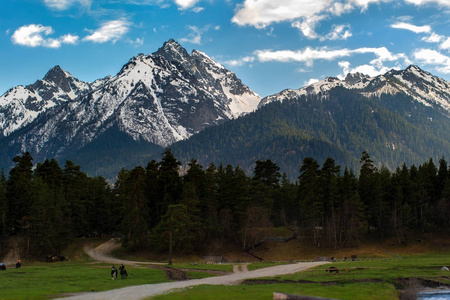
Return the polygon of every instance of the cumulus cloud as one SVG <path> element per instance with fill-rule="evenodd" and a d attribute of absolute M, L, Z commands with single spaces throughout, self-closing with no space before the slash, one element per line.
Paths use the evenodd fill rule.
<path fill-rule="evenodd" d="M 258 28 L 263 28 L 273 23 L 285 21 L 296 21 L 303 18 L 310 18 L 320 16 L 329 15 L 338 16 L 351 11 L 357 8 L 364 10 L 371 4 L 395 1 L 393 0 L 347 0 L 343 1 L 323 0 L 280 0 L 276 1 L 270 0 L 245 0 L 245 2 L 237 7 L 237 11 L 231 21 L 242 26 L 247 25 L 254 26 Z M 304 26 L 313 24 L 308 19 L 303 19 Z"/>
<path fill-rule="evenodd" d="M 291 26 L 300 30 L 304 36 L 310 39 L 315 39 L 319 37 L 315 30 L 316 25 L 326 17 L 322 16 L 318 16 L 314 15 L 316 16 L 307 17 L 303 18 L 303 20 L 294 21 L 291 25 Z"/>
<path fill-rule="evenodd" d="M 431 28 L 429 25 L 419 26 L 403 22 L 398 22 L 391 25 L 391 28 L 399 29 L 403 29 L 411 31 L 415 33 L 429 33 L 431 32 Z"/>
<path fill-rule="evenodd" d="M 12 36 L 13 43 L 21 45 L 33 47 L 41 46 L 44 44 L 45 38 L 43 37 L 53 33 L 53 29 L 49 26 L 45 26 L 38 24 L 32 24 L 30 25 L 26 25 L 21 27 L 16 30 Z"/>
<path fill-rule="evenodd" d="M 450 48 L 450 38 L 447 38 L 439 47 L 442 49 L 449 50 Z"/>
<path fill-rule="evenodd" d="M 319 80 L 315 78 L 312 78 L 307 81 L 305 83 L 306 86 L 309 85 L 313 84 L 317 82 L 319 82 Z"/>
<path fill-rule="evenodd" d="M 115 20 L 106 22 L 98 29 L 94 31 L 91 31 L 91 34 L 83 38 L 83 41 L 91 41 L 95 43 L 101 43 L 110 42 L 114 43 L 125 35 L 129 30 L 129 26 L 131 25 L 127 20 L 123 19 L 118 19 L 120 20 Z"/>
<path fill-rule="evenodd" d="M 439 35 L 433 32 L 430 36 L 426 37 L 423 37 L 422 40 L 428 43 L 439 43 L 446 38 L 444 37 L 446 36 Z"/>
<path fill-rule="evenodd" d="M 261 0 L 257 1 L 251 0 L 246 0 L 243 4 L 239 6 L 236 15 L 232 18 L 232 22 L 242 26 L 245 25 L 251 25 L 259 28 L 263 28 L 272 23 L 290 20 L 293 20 L 304 17 L 311 17 L 324 11 L 328 7 L 331 2 L 330 0 L 317 0 L 313 1 L 307 0 L 281 0 L 277 1 L 269 0 Z"/>
<path fill-rule="evenodd" d="M 61 37 L 61 42 L 67 44 L 77 44 L 79 37 L 75 35 L 67 34 Z"/>
<path fill-rule="evenodd" d="M 175 0 L 176 5 L 180 8 L 178 9 L 184 10 L 195 6 L 196 3 L 200 1 L 198 0 Z"/>
<path fill-rule="evenodd" d="M 338 74 L 340 75 L 336 76 L 342 80 L 350 73 L 359 73 L 370 76 L 370 77 L 374 77 L 385 73 L 392 69 L 399 69 L 401 68 L 396 66 L 392 67 L 389 67 L 382 65 L 363 64 L 352 68 L 350 62 L 346 61 L 341 61 L 337 64 L 342 68 L 342 74 Z"/>
<path fill-rule="evenodd" d="M 55 32 L 51 26 L 44 26 L 40 24 L 29 24 L 31 25 L 26 25 L 19 28 L 14 32 L 11 38 L 13 43 L 24 46 L 35 47 L 60 48 L 62 44 L 76 44 L 78 40 L 78 36 L 69 34 L 62 36 L 58 38 L 47 37 Z"/>
<path fill-rule="evenodd" d="M 443 54 L 435 50 L 429 49 L 417 49 L 413 54 L 414 59 L 418 61 L 419 63 L 427 65 L 431 65 L 435 66 L 437 71 L 447 74 L 450 74 L 450 57 Z"/>
<path fill-rule="evenodd" d="M 423 5 L 435 3 L 441 6 L 445 6 L 450 7 L 450 1 L 446 0 L 405 0 L 406 3 L 409 3 L 420 6 L 421 5 Z"/>
<path fill-rule="evenodd" d="M 325 40 L 345 40 L 350 37 L 352 36 L 352 34 L 350 30 L 350 25 L 333 25 L 332 31 L 323 38 L 320 39 Z"/>
<path fill-rule="evenodd" d="M 61 10 L 65 10 L 69 8 L 73 5 L 77 3 L 81 4 L 81 5 L 86 7 L 90 7 L 91 3 L 91 0 L 43 0 L 45 5 L 50 8 L 52 9 Z"/>

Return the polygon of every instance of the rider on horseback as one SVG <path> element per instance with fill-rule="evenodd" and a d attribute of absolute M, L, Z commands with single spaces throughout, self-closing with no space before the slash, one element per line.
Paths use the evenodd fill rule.
<path fill-rule="evenodd" d="M 122 263 L 120 267 L 119 266 L 120 274 L 122 279 L 126 278 L 128 275 L 126 270 L 125 269 L 124 265 Z"/>
<path fill-rule="evenodd" d="M 117 272 L 118 274 L 117 270 L 113 264 L 111 271 L 112 280 L 113 279 L 117 279 Z"/>

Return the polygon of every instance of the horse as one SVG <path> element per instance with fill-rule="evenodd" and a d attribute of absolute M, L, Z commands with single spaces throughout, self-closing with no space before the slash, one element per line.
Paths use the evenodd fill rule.
<path fill-rule="evenodd" d="M 113 269 L 111 270 L 111 274 L 112 280 L 118 279 L 117 278 L 117 269 Z"/>
<path fill-rule="evenodd" d="M 333 266 L 328 268 L 327 267 L 326 272 L 330 272 L 330 274 L 334 272 L 334 273 L 339 274 L 339 271 L 337 267 L 333 267 Z"/>
<path fill-rule="evenodd" d="M 121 268 L 120 271 L 121 279 L 126 279 L 128 275 L 126 270 L 124 269 L 126 268 Z"/>

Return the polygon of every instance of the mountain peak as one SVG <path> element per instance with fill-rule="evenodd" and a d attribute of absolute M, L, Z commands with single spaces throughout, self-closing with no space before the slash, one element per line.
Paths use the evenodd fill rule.
<path fill-rule="evenodd" d="M 64 91 L 68 93 L 71 89 L 69 83 L 68 77 L 68 73 L 63 70 L 59 65 L 56 65 L 56 66 L 49 70 L 46 75 L 45 75 L 43 80 L 49 82 L 53 83 Z"/>
<path fill-rule="evenodd" d="M 50 81 L 51 82 L 55 82 L 55 79 L 63 77 L 67 77 L 65 71 L 58 65 L 56 65 L 56 66 L 49 70 L 45 76 L 44 75 L 44 80 Z"/>
<path fill-rule="evenodd" d="M 371 77 L 362 73 L 357 72 L 355 73 L 348 73 L 344 80 L 347 84 L 352 85 L 356 84 L 356 83 L 361 81 L 365 79 L 367 80 Z"/>
<path fill-rule="evenodd" d="M 157 50 L 153 55 L 157 55 L 161 56 L 170 61 L 177 61 L 182 62 L 187 59 L 189 55 L 185 48 L 184 48 L 177 42 L 173 39 L 169 39 L 168 41 L 164 43 L 162 47 Z"/>

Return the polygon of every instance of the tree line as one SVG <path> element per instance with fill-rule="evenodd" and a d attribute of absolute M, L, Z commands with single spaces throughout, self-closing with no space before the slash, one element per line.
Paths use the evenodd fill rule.
<path fill-rule="evenodd" d="M 321 165 L 312 157 L 303 158 L 297 181 L 291 182 L 272 160 L 256 160 L 252 176 L 247 175 L 239 166 L 211 164 L 205 168 L 193 158 L 184 168 L 170 150 L 166 148 L 160 161 L 151 160 L 146 167 L 138 166 L 130 170 L 122 169 L 118 174 L 115 184 L 111 185 L 102 177 L 90 177 L 69 159 L 62 168 L 54 158 L 34 165 L 32 156 L 27 152 L 13 158 L 14 166 L 7 177 L 3 171 L 0 178 L 0 243 L 9 236 L 17 236 L 23 239 L 27 254 L 44 255 L 61 251 L 73 238 L 112 235 L 120 236 L 124 246 L 130 250 L 143 249 L 163 251 L 173 250 L 186 253 L 201 251 L 211 242 L 234 243 L 246 249 L 264 240 L 268 236 L 267 229 L 280 226 L 288 226 L 318 246 L 336 248 L 353 245 L 362 238 L 373 235 L 379 238 L 395 237 L 400 244 L 419 233 L 443 231 L 450 228 L 450 169 L 443 157 L 437 167 L 431 159 L 418 166 L 404 164 L 391 171 L 385 167 L 377 168 L 366 151 L 362 152 L 358 174 L 346 167 L 342 170 L 331 157 Z"/>

